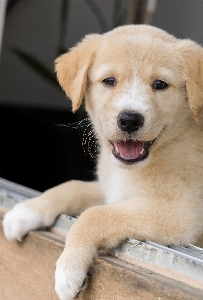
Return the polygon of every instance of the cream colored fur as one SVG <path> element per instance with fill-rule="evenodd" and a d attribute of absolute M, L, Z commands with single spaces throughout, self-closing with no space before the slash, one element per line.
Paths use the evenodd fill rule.
<path fill-rule="evenodd" d="M 87 273 L 91 266 L 99 248 L 115 247 L 128 237 L 144 240 L 149 240 L 166 245 L 171 243 L 180 244 L 199 244 L 203 231 L 203 120 L 202 116 L 203 98 L 203 49 L 191 40 L 180 40 L 159 29 L 143 25 L 122 26 L 103 35 L 89 35 L 67 53 L 56 60 L 56 70 L 59 82 L 72 102 L 73 111 L 78 110 L 84 95 L 86 100 L 86 108 L 99 140 L 100 148 L 97 171 L 98 182 L 71 181 L 49 190 L 39 197 L 20 204 L 6 214 L 4 221 L 4 231 L 8 239 L 21 239 L 26 232 L 41 226 L 50 226 L 61 212 L 74 215 L 82 213 L 67 235 L 65 249 L 57 262 L 56 275 L 56 292 L 61 300 L 72 300 L 78 293 Z M 156 140 L 149 150 L 149 155 L 146 159 L 135 164 L 126 165 L 115 158 L 112 154 L 112 145 L 108 142 L 128 139 L 127 135 L 120 130 L 117 123 L 118 115 L 124 110 L 138 112 L 144 116 L 144 126 L 133 134 L 133 138 L 142 141 Z M 164 80 L 169 86 L 166 90 L 152 90 L 154 80 Z M 109 77 L 116 77 L 116 85 L 112 87 L 105 86 L 102 80 Z"/>

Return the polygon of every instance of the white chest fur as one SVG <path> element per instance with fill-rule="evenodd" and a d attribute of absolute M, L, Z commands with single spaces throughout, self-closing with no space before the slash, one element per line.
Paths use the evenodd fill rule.
<path fill-rule="evenodd" d="M 113 204 L 118 202 L 125 201 L 130 199 L 135 198 L 138 190 L 138 185 L 137 185 L 135 180 L 129 176 L 129 171 L 124 169 L 118 168 L 114 166 L 113 168 L 108 168 L 108 172 L 101 172 L 100 177 L 100 181 L 101 187 L 105 197 L 106 204 Z"/>

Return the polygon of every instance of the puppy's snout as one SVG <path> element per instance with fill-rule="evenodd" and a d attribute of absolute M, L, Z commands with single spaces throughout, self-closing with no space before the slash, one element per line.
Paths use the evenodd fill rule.
<path fill-rule="evenodd" d="M 144 122 L 144 118 L 141 114 L 137 113 L 130 113 L 122 112 L 118 117 L 117 123 L 118 123 L 119 128 L 123 131 L 127 132 L 130 134 L 133 132 L 137 131 L 143 126 Z"/>

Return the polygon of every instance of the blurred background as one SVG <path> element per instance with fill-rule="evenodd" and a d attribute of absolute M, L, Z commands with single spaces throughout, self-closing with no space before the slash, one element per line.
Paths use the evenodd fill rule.
<path fill-rule="evenodd" d="M 65 52 L 88 33 L 102 33 L 124 24 L 136 24 L 145 23 L 159 27 L 180 38 L 190 38 L 203 45 L 203 0 L 197 0 L 99 0 L 0 0 L 0 137 L 0 177 L 13 181 L 32 188 L 41 191 L 70 179 L 91 180 L 95 179 L 95 151 L 96 145 L 91 136 L 91 129 L 87 120 L 79 122 L 87 117 L 83 107 L 75 114 L 71 114 L 71 104 L 56 82 L 53 63 L 57 56 Z"/>

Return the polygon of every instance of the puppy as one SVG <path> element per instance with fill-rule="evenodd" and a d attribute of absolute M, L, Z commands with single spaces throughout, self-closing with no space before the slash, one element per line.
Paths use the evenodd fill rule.
<path fill-rule="evenodd" d="M 144 240 L 150 240 L 165 245 L 172 244 L 199 244 L 203 231 L 203 120 L 202 116 L 203 98 L 203 49 L 191 40 L 180 40 L 159 29 L 144 25 L 130 25 L 117 28 L 102 35 L 96 34 L 88 35 L 67 53 L 56 59 L 56 70 L 59 82 L 72 102 L 73 113 L 79 108 L 84 95 L 87 110 L 100 144 L 97 172 L 98 181 L 93 182 L 71 181 L 47 191 L 40 196 L 16 205 L 11 211 L 6 214 L 3 223 L 5 235 L 9 240 L 16 239 L 20 240 L 31 229 L 52 225 L 59 214 L 64 213 L 71 215 L 81 214 L 68 233 L 65 248 L 57 262 L 56 273 L 56 292 L 61 300 L 71 300 L 77 295 L 91 266 L 99 248 L 108 248 L 115 247 L 128 237 Z"/>

